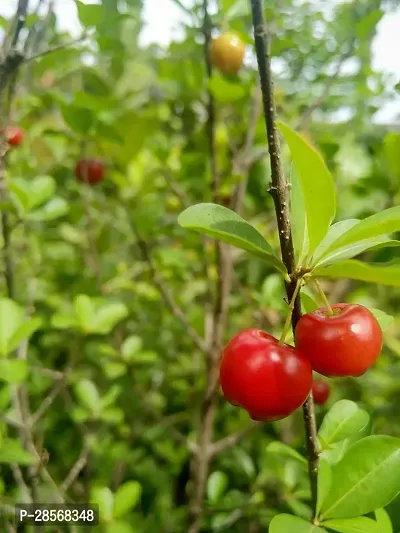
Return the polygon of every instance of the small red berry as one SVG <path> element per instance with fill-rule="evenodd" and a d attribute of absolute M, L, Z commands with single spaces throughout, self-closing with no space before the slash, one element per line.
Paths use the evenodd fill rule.
<path fill-rule="evenodd" d="M 312 391 L 315 404 L 321 405 L 325 403 L 328 399 L 330 394 L 330 385 L 325 381 L 319 379 L 313 380 Z"/>
<path fill-rule="evenodd" d="M 297 348 L 307 356 L 311 363 L 313 370 L 321 374 L 329 377 L 352 376 L 356 377 L 364 374 L 367 370 L 377 359 L 381 351 L 383 339 L 382 332 L 378 322 L 372 313 L 361 305 L 341 303 L 331 306 L 334 314 L 330 315 L 326 308 L 322 308 L 302 316 L 297 325 L 295 333 L 295 343 Z"/>
<path fill-rule="evenodd" d="M 84 182 L 88 183 L 92 185 L 96 184 L 100 182 L 104 179 L 104 164 L 100 161 L 93 158 L 81 158 L 77 163 L 75 169 L 75 174 L 78 181 Z"/>
<path fill-rule="evenodd" d="M 7 127 L 6 131 L 7 141 L 10 146 L 19 146 L 22 142 L 24 138 L 24 132 L 22 128 L 18 127 L 13 127 L 9 126 L 11 127 Z"/>
<path fill-rule="evenodd" d="M 267 333 L 257 329 L 247 329 L 237 334 L 226 346 L 223 353 L 220 369 L 220 382 L 224 396 L 231 404 L 244 408 L 254 420 L 278 420 L 288 416 L 305 402 L 310 392 L 312 385 L 312 372 L 310 363 L 307 359 L 298 349 L 288 345 L 280 345 L 277 339 Z"/>

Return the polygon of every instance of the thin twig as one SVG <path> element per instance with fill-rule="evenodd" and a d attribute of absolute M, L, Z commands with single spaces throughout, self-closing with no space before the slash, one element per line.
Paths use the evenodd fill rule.
<path fill-rule="evenodd" d="M 295 259 L 290 220 L 290 203 L 289 184 L 284 176 L 281 159 L 280 141 L 275 119 L 276 111 L 274 99 L 273 83 L 271 69 L 271 61 L 269 49 L 268 35 L 262 0 L 251 0 L 255 45 L 263 99 L 264 114 L 270 158 L 271 172 L 271 183 L 270 192 L 274 201 L 278 227 L 282 258 L 290 276 L 295 270 Z M 303 411 L 306 434 L 309 470 L 312 500 L 312 519 L 315 519 L 316 514 L 319 453 L 313 400 L 311 392 L 303 407 Z M 294 303 L 292 318 L 293 332 L 301 315 L 301 302 L 299 294 Z M 297 283 L 296 276 L 292 276 L 291 283 L 285 283 L 288 301 L 292 299 Z"/>
<path fill-rule="evenodd" d="M 149 267 L 153 282 L 158 289 L 165 302 L 172 313 L 181 323 L 185 328 L 186 332 L 198 348 L 203 352 L 207 352 L 208 348 L 207 344 L 205 342 L 189 323 L 184 313 L 175 301 L 168 287 L 165 283 L 155 266 L 149 249 L 146 241 L 142 238 L 135 221 L 127 209 L 130 225 L 136 237 L 137 243 L 143 259 L 147 263 Z"/>
<path fill-rule="evenodd" d="M 41 58 L 45 56 L 56 52 L 73 46 L 80 43 L 84 42 L 88 37 L 86 34 L 72 41 L 58 45 L 43 51 L 37 54 L 32 55 L 28 57 L 24 58 L 23 62 L 28 63 Z"/>
<path fill-rule="evenodd" d="M 211 457 L 217 455 L 226 450 L 235 446 L 244 438 L 250 435 L 259 429 L 263 425 L 260 423 L 252 423 L 240 430 L 224 438 L 219 440 L 212 444 L 210 448 L 209 453 Z"/>
<path fill-rule="evenodd" d="M 78 458 L 68 473 L 66 477 L 59 487 L 60 494 L 65 494 L 77 478 L 82 469 L 86 466 L 89 454 L 89 448 L 86 442 L 85 443 Z"/>

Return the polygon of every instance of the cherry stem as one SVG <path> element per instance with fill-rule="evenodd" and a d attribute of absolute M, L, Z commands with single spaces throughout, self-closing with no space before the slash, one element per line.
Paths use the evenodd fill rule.
<path fill-rule="evenodd" d="M 328 315 L 333 316 L 334 314 L 334 312 L 326 296 L 326 295 L 317 279 L 313 279 L 314 283 L 321 297 L 328 312 Z"/>
<path fill-rule="evenodd" d="M 288 312 L 283 329 L 282 334 L 279 341 L 279 345 L 283 345 L 290 329 L 291 328 L 292 316 L 295 305 L 295 302 L 300 289 L 303 284 L 303 280 L 301 278 L 297 280 L 296 286 L 289 304 Z"/>

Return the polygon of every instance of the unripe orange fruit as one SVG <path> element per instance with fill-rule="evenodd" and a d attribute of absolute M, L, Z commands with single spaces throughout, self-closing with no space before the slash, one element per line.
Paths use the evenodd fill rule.
<path fill-rule="evenodd" d="M 226 75 L 233 75 L 237 74 L 241 67 L 243 62 L 246 47 L 245 44 L 236 34 L 228 32 L 220 35 L 212 40 L 210 46 L 210 60 L 212 65 L 218 69 L 222 73 Z"/>

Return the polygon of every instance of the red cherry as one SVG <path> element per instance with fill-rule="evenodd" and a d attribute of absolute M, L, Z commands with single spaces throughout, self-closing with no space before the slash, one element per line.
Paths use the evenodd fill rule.
<path fill-rule="evenodd" d="M 325 381 L 319 379 L 313 380 L 312 391 L 315 404 L 321 405 L 325 403 L 328 399 L 330 394 L 330 385 Z"/>
<path fill-rule="evenodd" d="M 370 366 L 375 362 L 381 351 L 383 339 L 381 329 L 378 322 L 372 313 L 362 305 L 340 303 L 332 306 L 334 315 L 330 315 L 325 307 L 302 316 L 297 325 L 295 333 L 295 346 L 308 357 L 314 370 L 323 375 L 331 377 L 348 376 L 359 376 L 365 373 Z"/>
<path fill-rule="evenodd" d="M 24 132 L 22 128 L 18 127 L 10 127 L 12 126 L 8 127 L 6 131 L 7 141 L 10 146 L 19 146 L 22 142 L 24 138 Z"/>
<path fill-rule="evenodd" d="M 243 408 L 247 410 L 252 419 L 260 421 L 269 420 L 279 420 L 289 415 L 304 403 L 310 392 L 312 385 L 312 370 L 309 361 L 298 349 L 287 345 L 280 345 L 276 338 L 258 329 L 247 329 L 237 334 L 226 346 L 223 353 L 220 369 L 220 381 L 224 397 L 232 404 Z"/>
<path fill-rule="evenodd" d="M 93 158 L 81 158 L 77 163 L 75 169 L 75 174 L 77 179 L 82 182 L 86 182 L 92 185 L 96 184 L 100 182 L 104 179 L 104 164 L 100 161 Z"/>

